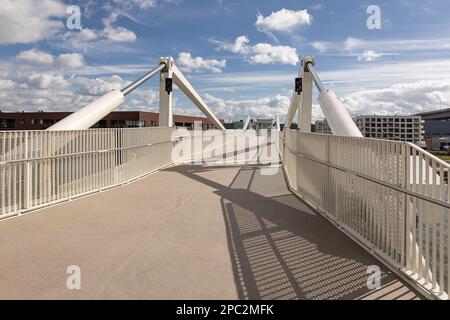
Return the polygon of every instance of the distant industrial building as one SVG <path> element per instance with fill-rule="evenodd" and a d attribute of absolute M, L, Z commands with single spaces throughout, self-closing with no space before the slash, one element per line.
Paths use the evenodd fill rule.
<path fill-rule="evenodd" d="M 424 122 L 424 138 L 426 145 L 428 149 L 441 150 L 448 150 L 448 146 L 450 145 L 450 108 L 447 109 L 425 112 L 416 115 L 420 116 Z"/>
<path fill-rule="evenodd" d="M 423 134 L 424 134 L 423 125 L 423 121 L 420 116 L 379 116 L 373 115 L 371 116 L 359 116 L 353 119 L 360 130 L 365 137 L 390 140 L 409 142 L 419 145 L 424 145 Z M 320 133 L 331 134 L 331 131 L 325 119 L 316 122 L 315 127 L 316 132 Z"/>
<path fill-rule="evenodd" d="M 447 109 L 434 111 L 417 114 L 419 116 L 424 120 L 424 125 L 425 137 L 440 136 L 450 136 L 450 108 Z"/>
<path fill-rule="evenodd" d="M 426 146 L 427 144 L 427 149 L 437 150 L 444 151 L 449 151 L 450 145 L 450 136 L 440 136 L 434 135 L 436 136 L 432 136 L 425 138 Z"/>
<path fill-rule="evenodd" d="M 44 130 L 71 114 L 71 112 L 0 112 L 0 130 Z M 122 128 L 145 127 L 154 127 L 159 125 L 159 113 L 136 111 L 118 111 L 111 113 L 94 125 L 93 128 Z M 202 117 L 194 117 L 190 116 L 174 115 L 173 119 L 175 127 L 185 127 L 193 130 L 195 122 L 200 122 L 204 130 L 206 130 L 214 127 L 214 125 L 209 119 Z M 225 121 L 219 120 L 223 123 Z"/>

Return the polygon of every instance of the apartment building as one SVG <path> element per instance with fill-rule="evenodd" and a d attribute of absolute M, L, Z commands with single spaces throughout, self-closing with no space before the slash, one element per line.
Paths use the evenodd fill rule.
<path fill-rule="evenodd" d="M 423 126 L 424 122 L 420 116 L 379 116 L 374 115 L 370 116 L 359 116 L 353 119 L 360 130 L 365 137 L 390 140 L 409 142 L 419 145 L 424 145 L 424 138 L 423 140 L 424 131 Z M 326 121 L 327 120 L 320 120 L 315 122 L 315 132 L 327 134 L 331 134 L 331 131 Z"/>
<path fill-rule="evenodd" d="M 409 142 L 420 145 L 424 144 L 423 137 L 424 132 L 423 127 L 423 122 L 420 116 L 359 116 L 353 119 L 365 137 L 400 141 Z"/>

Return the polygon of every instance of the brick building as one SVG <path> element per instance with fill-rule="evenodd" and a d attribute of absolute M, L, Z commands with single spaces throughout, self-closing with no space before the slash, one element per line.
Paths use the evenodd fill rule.
<path fill-rule="evenodd" d="M 71 112 L 0 112 L 0 130 L 43 130 L 71 114 Z M 144 127 L 153 127 L 159 125 L 159 113 L 136 111 L 117 111 L 111 113 L 97 123 L 93 128 L 121 128 Z M 173 116 L 174 125 L 178 127 L 186 127 L 193 130 L 194 122 L 201 122 L 203 129 L 207 130 L 214 127 L 213 123 L 208 119 L 203 117 L 197 117 L 178 115 Z M 225 121 L 219 120 L 223 123 Z"/>

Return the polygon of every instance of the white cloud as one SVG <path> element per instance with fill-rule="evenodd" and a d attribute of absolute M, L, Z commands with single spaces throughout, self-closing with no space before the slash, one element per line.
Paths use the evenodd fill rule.
<path fill-rule="evenodd" d="M 0 79 L 0 89 L 3 90 L 12 89 L 10 88 L 14 87 L 14 82 L 10 80 L 2 79 Z"/>
<path fill-rule="evenodd" d="M 234 99 L 223 99 L 207 94 L 205 96 L 205 101 L 214 111 L 217 116 L 224 119 L 232 119 L 237 120 L 242 119 L 246 119 L 249 115 L 253 118 L 274 118 L 278 115 L 284 117 L 287 112 L 290 102 L 290 98 L 286 96 L 278 95 L 256 99 L 232 100 Z"/>
<path fill-rule="evenodd" d="M 269 64 L 276 63 L 296 65 L 298 63 L 299 59 L 295 48 L 287 46 L 276 45 L 276 46 L 266 43 L 259 43 L 253 46 L 248 45 L 249 41 L 248 36 L 242 35 L 235 39 L 234 43 L 229 43 L 212 39 L 210 41 L 218 45 L 217 50 L 226 50 L 234 53 L 238 53 L 245 56 L 251 64 Z"/>
<path fill-rule="evenodd" d="M 84 64 L 84 60 L 82 55 L 77 53 L 73 53 L 71 54 L 62 54 L 57 57 L 54 62 L 54 66 L 57 68 L 66 69 L 76 69 L 82 67 Z"/>
<path fill-rule="evenodd" d="M 51 37 L 65 27 L 62 19 L 56 19 L 66 15 L 66 7 L 60 0 L 22 0 L 18 1 L 10 0 L 2 0 L 0 8 L 0 44 L 31 43 L 37 42 Z"/>
<path fill-rule="evenodd" d="M 344 51 L 349 52 L 360 52 L 367 50 L 381 51 L 392 53 L 407 52 L 436 51 L 446 51 L 450 49 L 450 39 L 446 38 L 426 39 L 403 39 L 399 38 L 395 39 L 381 39 L 368 41 L 352 37 L 348 37 L 342 41 L 318 41 L 318 42 L 327 46 L 331 50 L 335 52 L 340 52 Z"/>
<path fill-rule="evenodd" d="M 28 86 L 32 88 L 43 89 L 47 89 L 51 88 L 53 90 L 59 89 L 67 87 L 68 83 L 66 81 L 63 76 L 49 73 L 38 73 L 34 72 L 24 81 Z"/>
<path fill-rule="evenodd" d="M 325 71 L 318 73 L 325 84 L 338 91 L 345 94 L 362 90 L 380 88 L 401 83 L 415 82 L 425 80 L 448 79 L 450 72 L 450 59 L 438 59 L 434 60 L 426 60 L 402 62 L 393 62 L 387 61 L 382 63 L 366 64 L 359 64 L 351 68 L 345 68 Z"/>
<path fill-rule="evenodd" d="M 321 53 L 328 52 L 332 54 L 356 57 L 360 61 L 365 60 L 368 55 L 370 62 L 381 57 L 369 58 L 375 53 L 379 53 L 383 56 L 396 56 L 405 53 L 411 53 L 418 54 L 424 52 L 444 53 L 450 50 L 450 39 L 446 38 L 424 39 L 381 39 L 369 41 L 352 37 L 348 37 L 342 41 L 318 41 L 311 44 L 313 48 Z"/>
<path fill-rule="evenodd" d="M 106 38 L 111 41 L 116 42 L 133 42 L 137 39 L 136 34 L 132 31 L 121 26 L 117 27 L 113 26 L 113 24 L 116 20 L 119 14 L 116 13 L 112 13 L 109 17 L 103 20 L 104 26 L 103 32 Z"/>
<path fill-rule="evenodd" d="M 115 26 L 115 23 L 120 14 L 126 14 L 113 11 L 109 16 L 102 20 L 104 26 L 103 29 L 93 29 L 85 28 L 79 31 L 68 31 L 60 36 L 60 40 L 57 44 L 58 47 L 68 50 L 72 50 L 85 52 L 89 51 L 99 53 L 110 51 L 115 52 L 130 52 L 134 50 L 125 44 L 131 42 L 135 42 L 137 40 L 137 36 L 133 31 L 121 26 Z M 119 44 L 124 44 L 121 48 Z"/>
<path fill-rule="evenodd" d="M 86 28 L 78 32 L 69 31 L 64 33 L 61 37 L 61 41 L 59 42 L 59 46 L 63 48 L 72 50 L 77 51 L 87 52 L 88 49 L 95 48 L 100 48 L 104 47 L 107 40 L 102 34 L 102 30 L 90 29 Z"/>
<path fill-rule="evenodd" d="M 83 95 L 92 96 L 99 96 L 105 94 L 110 91 L 114 89 L 118 90 L 126 86 L 129 82 L 124 80 L 117 75 L 106 77 L 100 77 L 91 79 L 84 77 L 77 77 L 71 82 L 79 86 L 79 93 Z"/>
<path fill-rule="evenodd" d="M 352 52 L 363 47 L 364 46 L 364 42 L 361 40 L 356 38 L 350 37 L 349 37 L 344 41 L 343 45 L 345 51 Z"/>
<path fill-rule="evenodd" d="M 65 27 L 66 10 L 67 6 L 62 0 L 2 0 L 0 7 L 0 44 L 33 43 L 48 39 L 52 44 L 62 48 L 81 50 L 85 50 L 89 47 L 94 48 L 103 48 L 107 46 L 111 43 L 124 43 L 136 41 L 137 37 L 133 31 L 121 26 L 115 25 L 117 17 L 121 14 L 132 19 L 121 6 L 117 8 L 119 1 L 117 1 L 116 8 L 107 2 L 104 6 L 100 6 L 98 10 L 109 10 L 110 16 L 103 20 L 103 28 L 97 29 L 67 30 Z M 127 1 L 125 6 L 137 7 L 141 9 L 146 9 L 154 6 L 157 1 L 145 0 L 134 0 L 131 2 Z M 90 3 L 88 2 L 85 9 L 88 10 Z"/>
<path fill-rule="evenodd" d="M 16 57 L 18 60 L 29 63 L 46 64 L 52 64 L 54 59 L 53 55 L 40 51 L 36 49 L 30 49 L 32 50 L 28 50 L 20 52 Z"/>
<path fill-rule="evenodd" d="M 310 7 L 311 10 L 321 11 L 319 10 L 324 10 L 325 8 L 326 7 L 322 4 L 317 4 Z"/>
<path fill-rule="evenodd" d="M 206 59 L 201 57 L 197 57 L 193 58 L 191 54 L 187 52 L 181 52 L 177 59 L 177 63 L 180 68 L 185 71 L 190 72 L 195 72 L 210 71 L 214 73 L 218 73 L 222 72 L 222 70 L 226 65 L 226 60 Z"/>
<path fill-rule="evenodd" d="M 283 9 L 273 12 L 268 16 L 266 17 L 259 13 L 256 20 L 255 25 L 258 30 L 259 31 L 271 34 L 271 32 L 291 32 L 300 26 L 305 25 L 311 25 L 313 18 L 309 13 L 307 9 L 294 11 L 295 10 Z"/>
<path fill-rule="evenodd" d="M 84 66 L 84 60 L 83 55 L 76 53 L 66 54 L 62 54 L 56 57 L 48 53 L 43 52 L 36 49 L 30 49 L 32 50 L 21 51 L 16 57 L 19 61 L 28 63 L 37 64 L 48 66 L 58 69 L 75 69 L 80 68 Z"/>
<path fill-rule="evenodd" d="M 276 63 L 296 65 L 298 63 L 299 59 L 295 49 L 288 46 L 275 46 L 265 43 L 259 43 L 251 48 L 252 54 L 249 59 L 250 63 L 255 64 L 271 64 Z"/>
<path fill-rule="evenodd" d="M 157 4 L 157 0 L 130 0 L 127 2 L 129 2 L 134 5 L 139 7 L 141 9 L 146 9 L 155 7 Z M 125 1 L 121 0 L 116 0 L 114 1 L 123 3 Z"/>
<path fill-rule="evenodd" d="M 346 95 L 342 100 L 348 111 L 353 115 L 369 115 L 373 114 L 384 115 L 398 114 L 399 115 L 407 115 L 429 110 L 439 110 L 441 103 L 443 107 L 450 107 L 450 79 L 443 80 L 435 80 L 419 81 L 411 83 L 400 83 L 386 88 L 370 90 L 360 91 Z"/>
<path fill-rule="evenodd" d="M 96 99 L 97 97 L 106 93 L 113 89 L 118 89 L 123 87 L 130 82 L 116 75 L 105 77 L 92 78 L 82 77 L 65 77 L 61 74 L 49 72 L 20 72 L 10 75 L 15 77 L 14 81 L 4 79 L 0 79 L 0 110 L 5 111 L 35 111 L 39 110 L 50 111 L 75 111 Z M 133 94 L 128 97 L 125 102 L 120 108 L 120 110 L 156 110 L 158 103 L 158 90 L 138 88 Z"/>
<path fill-rule="evenodd" d="M 321 53 L 328 51 L 329 47 L 329 45 L 325 42 L 319 42 L 317 41 L 312 43 L 312 47 L 316 50 Z"/>
<path fill-rule="evenodd" d="M 229 51 L 235 53 L 246 54 L 249 52 L 250 48 L 248 44 L 249 43 L 249 39 L 246 35 L 241 35 L 235 39 L 234 43 L 228 43 L 219 41 L 212 39 L 210 41 L 219 45 L 218 50 L 224 50 Z"/>
<path fill-rule="evenodd" d="M 381 57 L 383 56 L 383 54 L 376 52 L 372 50 L 365 50 L 364 52 L 357 57 L 358 61 L 365 61 L 369 62 L 377 60 Z"/>

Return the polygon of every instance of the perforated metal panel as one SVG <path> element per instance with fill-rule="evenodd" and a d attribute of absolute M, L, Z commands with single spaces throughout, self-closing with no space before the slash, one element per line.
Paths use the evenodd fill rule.
<path fill-rule="evenodd" d="M 73 131 L 24 131 L 0 132 L 0 218 L 35 208 L 122 184 L 167 165 L 171 164 L 171 152 L 173 145 L 172 136 L 173 128 L 140 128 L 138 129 L 108 129 Z"/>

